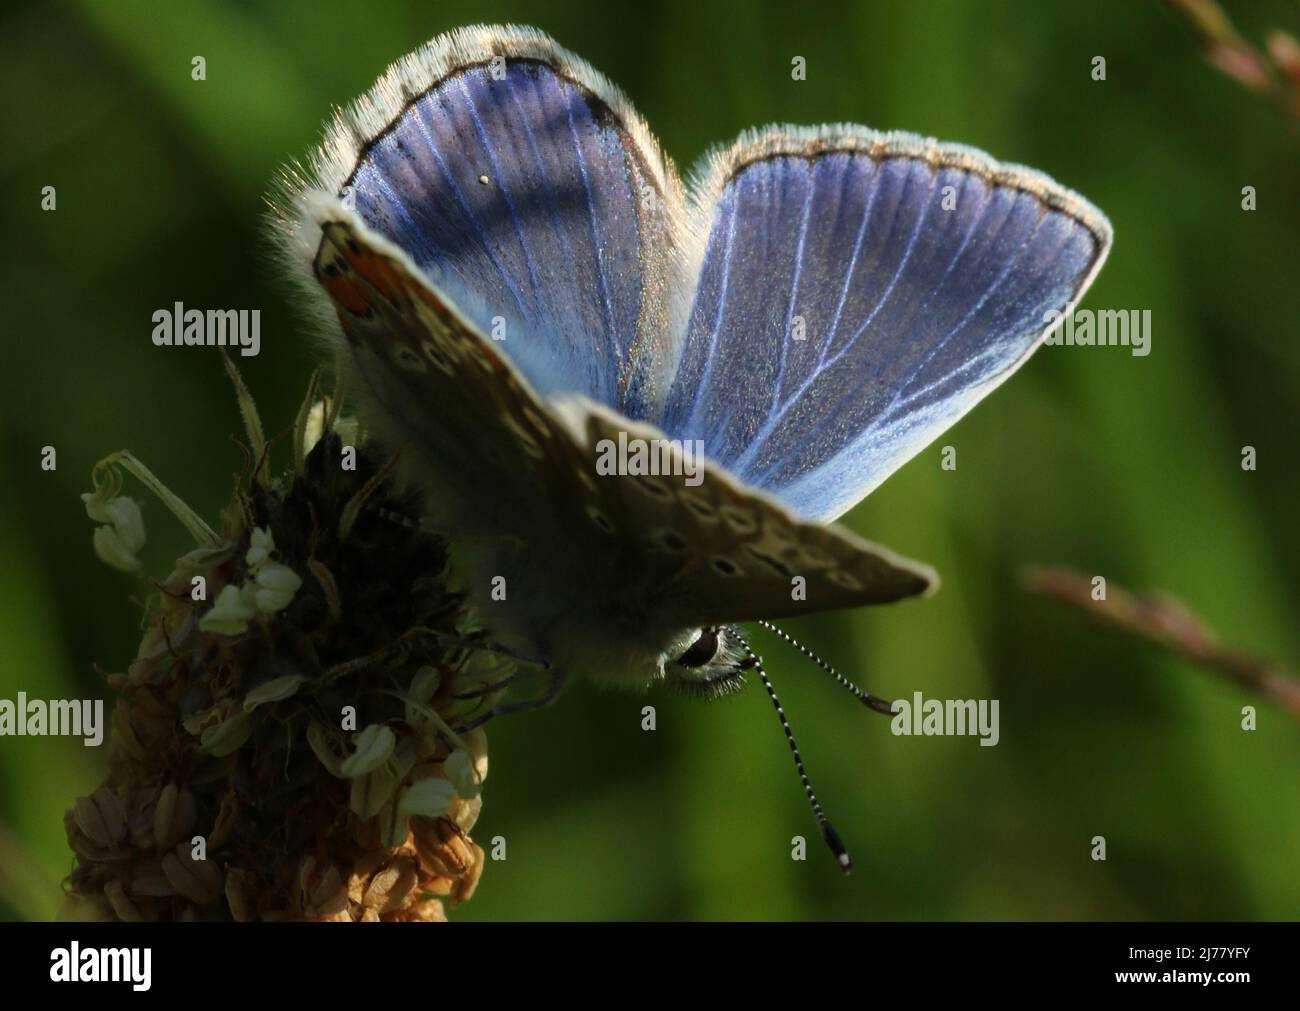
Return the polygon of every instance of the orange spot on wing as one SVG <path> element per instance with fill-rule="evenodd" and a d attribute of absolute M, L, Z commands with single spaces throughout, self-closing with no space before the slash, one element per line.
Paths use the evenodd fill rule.
<path fill-rule="evenodd" d="M 344 246 L 343 254 L 354 270 L 378 291 L 392 301 L 396 301 L 405 288 L 402 279 L 383 258 L 367 251 L 355 252 Z"/>
<path fill-rule="evenodd" d="M 330 278 L 324 278 L 323 283 L 330 297 L 336 305 L 354 314 L 361 314 L 370 308 L 370 301 L 364 287 L 356 282 L 344 276 L 337 276 Z"/>

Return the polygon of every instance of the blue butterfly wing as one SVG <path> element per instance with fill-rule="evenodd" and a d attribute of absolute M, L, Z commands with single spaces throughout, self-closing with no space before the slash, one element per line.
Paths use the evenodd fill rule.
<path fill-rule="evenodd" d="M 393 69 L 345 120 L 353 130 L 335 130 L 335 160 L 355 162 L 337 190 L 367 225 L 407 252 L 424 273 L 509 356 L 541 394 L 578 393 L 622 410 L 644 381 L 636 363 L 651 364 L 664 333 L 665 289 L 681 285 L 670 273 L 670 221 L 682 202 L 679 185 L 635 112 L 607 81 L 541 34 L 524 29 L 482 29 L 457 32 L 415 53 Z"/>
<path fill-rule="evenodd" d="M 1107 219 L 1079 197 L 1031 170 L 999 165 L 978 151 L 901 134 L 878 134 L 849 127 L 808 131 L 771 128 L 714 157 L 700 185 L 702 213 L 713 207 L 684 343 L 658 424 L 677 438 L 703 439 L 705 454 L 806 517 L 829 521 L 844 512 L 968 411 L 1027 358 L 1048 330 L 1045 312 L 1064 309 L 1080 297 L 1107 254 L 1111 233 Z"/>

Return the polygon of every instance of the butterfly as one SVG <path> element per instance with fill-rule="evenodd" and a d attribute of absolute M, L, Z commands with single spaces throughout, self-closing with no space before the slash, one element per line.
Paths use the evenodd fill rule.
<path fill-rule="evenodd" d="M 1110 222 L 1086 200 L 1034 170 L 999 163 L 973 148 L 849 125 L 755 129 L 707 155 L 685 185 L 627 99 L 597 71 L 534 28 L 473 26 L 437 38 L 394 64 L 368 93 L 337 115 L 312 157 L 285 170 L 274 206 L 282 255 L 324 318 L 361 417 L 419 481 L 426 521 L 455 541 L 465 586 L 502 648 L 544 665 L 549 685 L 542 698 L 499 704 L 479 718 L 550 702 L 574 675 L 639 690 L 661 683 L 709 697 L 728 693 L 754 670 L 777 702 L 761 663 L 736 624 L 902 600 L 934 589 L 935 572 L 832 523 L 1017 369 L 1046 336 L 1048 311 L 1068 312 L 1099 271 L 1112 241 Z M 813 796 L 786 724 L 805 789 L 843 867 L 849 864 Z M 616 474 L 597 467 L 612 447 L 637 447 Z M 850 685 L 864 702 L 887 713 L 889 705 Z"/>

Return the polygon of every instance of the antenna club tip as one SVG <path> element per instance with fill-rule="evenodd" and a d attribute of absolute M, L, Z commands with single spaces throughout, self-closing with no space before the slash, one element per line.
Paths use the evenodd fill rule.
<path fill-rule="evenodd" d="M 892 716 L 897 714 L 894 701 L 867 695 L 861 699 L 866 707 L 884 715 Z"/>
<path fill-rule="evenodd" d="M 824 838 L 835 857 L 845 876 L 852 872 L 852 862 L 846 848 L 838 835 L 829 822 L 823 822 L 821 826 Z"/>

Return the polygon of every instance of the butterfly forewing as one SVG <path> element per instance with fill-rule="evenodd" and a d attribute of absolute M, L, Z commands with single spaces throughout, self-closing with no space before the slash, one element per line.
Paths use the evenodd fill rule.
<path fill-rule="evenodd" d="M 750 135 L 708 160 L 696 196 L 696 212 L 708 222 L 708 240 L 699 253 L 699 279 L 681 360 L 658 424 L 675 437 L 704 439 L 718 463 L 806 516 L 826 520 L 841 514 L 968 411 L 1028 357 L 1049 327 L 1049 311 L 1063 311 L 1085 291 L 1110 246 L 1110 224 L 1086 201 L 1036 172 L 998 163 L 971 148 L 851 127 L 817 129 L 773 128 Z"/>
<path fill-rule="evenodd" d="M 327 185 L 354 209 L 363 223 L 404 250 L 415 264 L 484 334 L 509 341 L 513 362 L 542 395 L 575 391 L 625 410 L 657 384 L 654 369 L 672 357 L 665 341 L 680 334 L 688 283 L 675 242 L 684 205 L 681 185 L 638 116 L 613 86 L 579 59 L 531 29 L 462 29 L 403 60 L 343 121 L 348 127 L 364 129 L 364 143 L 339 127 L 331 135 Z"/>

